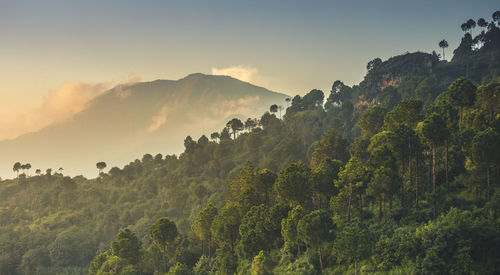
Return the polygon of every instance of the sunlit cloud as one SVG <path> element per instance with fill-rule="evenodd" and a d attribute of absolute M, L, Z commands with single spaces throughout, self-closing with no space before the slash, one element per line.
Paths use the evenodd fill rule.
<path fill-rule="evenodd" d="M 49 125 L 62 122 L 72 118 L 76 114 L 88 108 L 91 104 L 91 100 L 108 90 L 113 84 L 112 82 L 106 83 L 84 83 L 79 81 L 65 82 L 56 90 L 49 91 L 47 95 L 43 98 L 41 104 L 37 107 L 22 113 L 12 114 L 3 114 L 0 117 L 0 140 L 8 139 L 12 139 L 24 134 L 37 131 Z M 129 87 L 140 81 L 140 78 L 131 73 L 123 83 L 116 86 L 114 90 L 114 95 L 121 99 L 127 99 L 131 94 Z"/>
<path fill-rule="evenodd" d="M 75 81 L 65 83 L 57 90 L 51 91 L 44 97 L 40 106 L 26 112 L 19 114 L 7 114 L 0 116 L 0 140 L 14 138 L 23 134 L 36 131 L 51 124 L 61 122 L 69 119 L 77 113 L 87 109 L 92 99 L 109 88 L 110 84 L 104 83 L 91 84 Z"/>
<path fill-rule="evenodd" d="M 148 128 L 149 133 L 150 132 L 153 132 L 157 130 L 164 124 L 167 122 L 167 118 L 169 111 L 169 110 L 168 106 L 163 106 L 158 113 L 151 118 L 151 122 Z"/>
<path fill-rule="evenodd" d="M 131 94 L 132 93 L 129 87 L 135 84 L 140 81 L 140 77 L 136 76 L 132 73 L 129 75 L 129 79 L 126 83 L 116 86 L 113 90 L 114 95 L 120 99 L 124 99 L 128 98 Z"/>
<path fill-rule="evenodd" d="M 230 76 L 237 79 L 247 82 L 255 84 L 257 80 L 258 76 L 258 70 L 257 68 L 240 65 L 236 65 L 238 66 L 233 66 L 225 68 L 218 68 L 212 67 L 211 70 L 211 74 L 216 75 L 223 75 Z"/>

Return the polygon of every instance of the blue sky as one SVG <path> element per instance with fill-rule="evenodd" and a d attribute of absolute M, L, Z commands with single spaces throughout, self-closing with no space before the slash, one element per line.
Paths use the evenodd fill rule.
<path fill-rule="evenodd" d="M 340 79 L 348 84 L 357 84 L 364 76 L 367 62 L 376 57 L 384 59 L 404 52 L 440 50 L 436 43 L 445 37 L 450 45 L 447 51 L 449 57 L 458 44 L 461 35 L 460 24 L 469 18 L 491 20 L 491 14 L 500 8 L 498 1 L 407 1 L 403 0 L 357 1 L 209 1 L 125 1 L 121 0 L 93 1 L 0 1 L 0 81 L 0 116 L 12 116 L 37 107 L 67 82 L 114 85 L 137 77 L 144 81 L 159 79 L 177 79 L 194 72 L 211 73 L 214 68 L 221 70 L 234 67 L 248 69 L 251 75 L 246 79 L 273 90 L 290 94 L 303 94 L 314 88 L 323 89 L 327 94 L 334 80 Z"/>

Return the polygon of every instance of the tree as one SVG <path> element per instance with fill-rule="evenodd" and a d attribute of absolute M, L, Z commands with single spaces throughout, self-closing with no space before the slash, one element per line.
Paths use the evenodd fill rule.
<path fill-rule="evenodd" d="M 288 96 L 285 100 L 287 104 L 287 108 L 288 108 L 290 101 L 291 103 L 291 98 L 289 97 Z"/>
<path fill-rule="evenodd" d="M 331 217 L 329 213 L 323 210 L 318 210 L 310 213 L 306 215 L 301 219 L 297 225 L 297 231 L 299 239 L 307 245 L 314 249 L 318 249 L 320 268 L 321 271 L 323 269 L 322 256 L 322 251 L 321 247 L 324 242 L 327 242 L 332 239 L 332 235 L 333 223 Z"/>
<path fill-rule="evenodd" d="M 382 60 L 380 58 L 376 58 L 374 59 L 369 62 L 368 61 L 367 67 L 366 67 L 368 71 L 370 71 L 378 66 L 382 64 Z"/>
<path fill-rule="evenodd" d="M 52 172 L 52 170 L 53 169 L 50 168 L 46 169 L 46 174 L 47 176 L 51 176 Z"/>
<path fill-rule="evenodd" d="M 214 220 L 217 215 L 218 211 L 213 205 L 210 204 L 204 208 L 198 215 L 192 225 L 193 230 L 195 234 L 199 237 L 202 242 L 202 253 L 205 253 L 203 249 L 203 244 L 206 240 L 208 243 L 208 257 L 211 258 L 211 249 L 212 233 L 211 226 Z"/>
<path fill-rule="evenodd" d="M 490 183 L 490 168 L 492 165 L 500 163 L 500 135 L 491 128 L 485 130 L 478 133 L 474 138 L 472 142 L 472 155 L 475 162 L 480 165 L 485 165 L 487 172 L 487 199 L 490 200 L 490 194 L 491 190 Z"/>
<path fill-rule="evenodd" d="M 271 114 L 272 113 L 276 113 L 278 110 L 278 105 L 276 104 L 272 104 L 274 105 L 271 105 L 269 110 Z"/>
<path fill-rule="evenodd" d="M 272 269 L 273 263 L 271 257 L 270 257 L 268 252 L 261 250 L 258 255 L 255 256 L 252 262 L 251 268 L 252 270 L 252 275 L 272 275 Z"/>
<path fill-rule="evenodd" d="M 311 197 L 312 186 L 310 182 L 311 180 L 311 171 L 303 162 L 299 161 L 299 162 L 290 164 L 289 166 L 279 172 L 276 182 L 274 187 L 282 201 L 291 203 L 292 207 L 297 204 L 304 205 L 308 203 Z"/>
<path fill-rule="evenodd" d="M 361 115 L 359 119 L 358 123 L 362 131 L 363 137 L 370 138 L 378 132 L 380 131 L 384 123 L 384 118 L 387 111 L 383 108 L 376 106 L 372 106 L 365 110 Z"/>
<path fill-rule="evenodd" d="M 400 126 L 400 125 L 404 125 L 413 130 L 422 117 L 422 111 L 423 103 L 421 100 L 413 99 L 403 99 L 394 109 L 387 113 L 384 119 L 384 128 L 387 130 L 393 130 Z"/>
<path fill-rule="evenodd" d="M 313 178 L 313 190 L 316 195 L 318 209 L 322 209 L 322 202 L 324 201 L 328 202 L 331 196 L 335 194 L 337 190 L 336 189 L 333 181 L 338 179 L 338 174 L 343 164 L 340 160 L 333 160 L 329 158 L 325 158 L 314 171 Z M 326 197 L 326 199 L 322 200 L 323 197 Z"/>
<path fill-rule="evenodd" d="M 112 241 L 111 246 L 112 255 L 117 256 L 125 260 L 127 264 L 136 265 L 140 261 L 141 257 L 141 242 L 136 236 L 133 232 L 128 229 L 121 229 L 114 240 Z"/>
<path fill-rule="evenodd" d="M 397 169 L 396 161 L 391 151 L 387 145 L 382 146 L 371 150 L 369 162 L 373 171 L 373 175 L 367 187 L 367 194 L 370 195 L 379 200 L 379 219 L 382 219 L 382 207 L 385 203 L 386 200 L 390 200 L 397 191 L 399 182 L 401 181 L 398 174 Z M 418 186 L 417 188 L 417 194 L 418 192 Z"/>
<path fill-rule="evenodd" d="M 233 139 L 237 139 L 236 138 L 237 133 L 243 129 L 244 125 L 241 120 L 237 119 L 238 118 L 233 118 L 233 119 L 228 122 L 227 122 L 226 126 L 232 130 L 233 134 Z"/>
<path fill-rule="evenodd" d="M 436 113 L 432 113 L 422 122 L 421 131 L 424 137 L 428 140 L 432 147 L 432 174 L 433 192 L 436 192 L 436 146 L 443 144 L 449 135 L 449 131 L 444 120 L 440 115 Z M 434 208 L 433 213 L 434 219 L 436 216 L 436 201 L 434 201 Z"/>
<path fill-rule="evenodd" d="M 22 164 L 21 166 L 21 170 L 22 170 L 24 175 L 25 175 L 26 165 L 27 164 Z"/>
<path fill-rule="evenodd" d="M 216 140 L 220 138 L 220 134 L 217 132 L 213 132 L 210 136 L 210 138 L 214 141 L 218 141 Z"/>
<path fill-rule="evenodd" d="M 334 245 L 336 251 L 339 258 L 345 260 L 349 262 L 354 262 L 354 271 L 357 275 L 357 263 L 361 260 L 368 256 L 370 251 L 372 240 L 369 232 L 365 225 L 357 220 L 353 222 L 345 224 L 342 229 L 337 236 L 335 240 Z"/>
<path fill-rule="evenodd" d="M 36 169 L 35 173 L 37 174 L 35 175 L 40 175 L 41 174 L 41 170 L 40 169 Z"/>
<path fill-rule="evenodd" d="M 359 200 L 360 212 L 362 209 L 362 193 L 365 187 L 368 175 L 365 167 L 361 161 L 354 157 L 352 157 L 348 162 L 345 167 L 345 168 L 340 171 L 338 175 L 339 179 L 335 181 L 336 188 L 342 188 L 344 192 L 348 192 L 348 199 L 346 208 L 347 210 L 347 220 L 350 221 L 351 219 L 351 211 L 353 203 L 353 200 L 357 194 L 359 196 Z"/>
<path fill-rule="evenodd" d="M 483 18 L 479 18 L 481 19 L 478 19 L 477 24 L 480 28 L 481 26 L 481 28 L 484 32 L 484 29 L 488 26 L 488 22 Z"/>
<path fill-rule="evenodd" d="M 153 156 L 151 154 L 147 153 L 148 154 L 144 154 L 142 158 L 142 163 L 148 163 L 153 161 Z"/>
<path fill-rule="evenodd" d="M 264 201 L 266 205 L 269 205 L 270 199 L 270 194 L 272 191 L 272 189 L 276 180 L 277 176 L 275 173 L 267 169 L 261 169 L 263 170 L 258 171 L 256 175 L 257 179 L 256 180 L 256 191 L 262 195 L 264 196 Z"/>
<path fill-rule="evenodd" d="M 500 83 L 491 82 L 491 83 L 484 85 L 479 86 L 476 91 L 477 95 L 477 103 L 479 106 L 486 114 L 488 121 L 491 121 L 495 119 L 495 112 L 497 107 L 500 103 Z"/>
<path fill-rule="evenodd" d="M 277 236 L 274 236 L 272 229 L 268 224 L 269 208 L 262 204 L 260 205 L 251 207 L 242 218 L 239 230 L 240 239 L 238 245 L 238 254 L 243 256 L 245 258 L 252 258 L 258 254 L 261 249 L 268 250 L 273 248 L 275 237 L 279 237 L 279 230 Z"/>
<path fill-rule="evenodd" d="M 443 60 L 446 60 L 445 55 L 445 48 L 449 47 L 448 46 L 448 42 L 444 39 L 439 42 L 439 47 L 442 48 L 443 52 Z"/>
<path fill-rule="evenodd" d="M 17 177 L 19 178 L 19 170 L 20 170 L 22 165 L 21 164 L 20 162 L 16 162 L 13 166 L 13 171 L 17 173 Z"/>
<path fill-rule="evenodd" d="M 458 126 L 456 121 L 457 113 L 458 115 L 458 110 L 448 102 L 444 100 L 441 101 L 435 100 L 438 101 L 435 105 L 431 106 L 429 110 L 438 114 L 445 120 L 446 126 L 450 132 L 455 132 Z M 446 138 L 444 142 L 445 144 L 445 166 L 446 184 L 449 188 L 449 173 L 448 164 L 449 138 Z"/>
<path fill-rule="evenodd" d="M 231 251 L 234 252 L 234 247 L 239 235 L 239 228 L 241 221 L 242 216 L 239 208 L 234 204 L 230 203 L 226 203 L 226 205 L 220 209 L 212 224 L 211 230 L 215 239 L 220 246 L 228 245 Z"/>
<path fill-rule="evenodd" d="M 99 175 L 103 174 L 102 173 L 102 170 L 107 167 L 107 164 L 106 163 L 101 161 L 102 162 L 98 162 L 96 163 L 96 167 L 99 171 Z"/>
<path fill-rule="evenodd" d="M 246 130 L 251 131 L 256 127 L 257 127 L 258 122 L 257 119 L 248 118 L 245 122 L 244 127 Z"/>
<path fill-rule="evenodd" d="M 454 106 L 458 107 L 459 111 L 459 128 L 461 129 L 463 118 L 463 114 L 464 108 L 473 106 L 476 98 L 476 87 L 468 80 L 462 77 L 460 77 L 451 84 L 448 88 L 446 94 L 448 99 Z"/>
<path fill-rule="evenodd" d="M 327 132 L 321 137 L 320 141 L 313 144 L 314 150 L 311 156 L 311 166 L 314 170 L 322 161 L 327 158 L 339 160 L 345 163 L 349 159 L 348 144 L 346 140 L 344 139 L 332 129 Z"/>
<path fill-rule="evenodd" d="M 469 19 L 466 23 L 466 24 L 468 31 L 469 31 L 476 27 L 476 23 L 473 19 Z"/>
<path fill-rule="evenodd" d="M 302 206 L 298 205 L 293 209 L 288 212 L 288 217 L 283 219 L 281 223 L 281 232 L 286 248 L 297 246 L 297 254 L 300 255 L 300 247 L 302 243 L 298 236 L 297 230 L 297 226 L 302 217 L 308 213 Z"/>
<path fill-rule="evenodd" d="M 463 23 L 462 25 L 461 23 L 461 27 L 462 31 L 467 32 L 468 31 L 468 27 L 467 23 Z"/>
<path fill-rule="evenodd" d="M 492 15 L 492 18 L 495 23 L 496 21 L 498 25 L 500 22 L 500 9 L 499 11 L 495 11 Z"/>
<path fill-rule="evenodd" d="M 162 253 L 163 257 L 162 259 L 163 263 L 163 275 L 166 271 L 167 264 L 166 257 L 168 256 L 170 261 L 174 260 L 173 259 L 173 253 L 175 253 L 176 247 L 176 241 L 179 234 L 177 230 L 175 223 L 167 218 L 160 218 L 151 226 L 150 231 L 150 236 L 154 244 L 159 248 Z"/>
<path fill-rule="evenodd" d="M 25 164 L 25 168 L 27 171 L 28 176 L 29 174 L 29 170 L 30 170 L 32 166 L 30 163 L 26 163 L 28 164 Z"/>

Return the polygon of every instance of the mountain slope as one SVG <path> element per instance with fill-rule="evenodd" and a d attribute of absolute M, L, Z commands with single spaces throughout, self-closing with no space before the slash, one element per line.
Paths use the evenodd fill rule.
<path fill-rule="evenodd" d="M 198 74 L 193 74 L 176 81 L 164 80 L 140 83 L 129 86 L 117 86 L 91 101 L 89 108 L 75 115 L 72 119 L 56 125 L 52 125 L 37 132 L 24 135 L 15 139 L 0 142 L 0 175 L 4 177 L 12 175 L 12 166 L 14 162 L 31 163 L 34 169 L 58 168 L 63 167 L 65 172 L 73 175 L 80 174 L 92 176 L 96 172 L 95 165 L 96 161 L 105 161 L 110 166 L 121 166 L 132 159 L 141 157 L 144 153 L 180 153 L 184 147 L 182 142 L 188 134 L 196 138 L 202 135 L 222 128 L 229 119 L 236 116 L 241 118 L 252 117 L 262 114 L 272 104 L 282 104 L 287 96 L 226 76 L 218 76 Z"/>

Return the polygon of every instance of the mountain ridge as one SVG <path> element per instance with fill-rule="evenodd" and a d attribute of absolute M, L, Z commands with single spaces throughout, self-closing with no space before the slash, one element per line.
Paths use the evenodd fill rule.
<path fill-rule="evenodd" d="M 177 80 L 156 80 L 148 82 L 140 82 L 129 85 L 118 85 L 91 100 L 88 107 L 64 122 L 48 125 L 38 131 L 24 134 L 14 139 L 0 141 L 0 150 L 7 153 L 0 157 L 1 166 L 0 173 L 3 177 L 11 175 L 10 169 L 13 161 L 30 162 L 35 169 L 57 168 L 67 166 L 69 174 L 79 174 L 67 164 L 73 153 L 87 160 L 86 168 L 82 173 L 88 175 L 93 171 L 95 162 L 102 160 L 109 161 L 108 165 L 123 165 L 131 159 L 142 155 L 147 152 L 159 152 L 171 154 L 180 153 L 182 149 L 182 141 L 187 135 L 199 136 L 222 128 L 227 120 L 233 117 L 253 117 L 267 110 L 271 104 L 283 104 L 287 95 L 279 93 L 227 76 L 219 76 L 194 73 Z M 60 161 L 51 161 L 44 165 L 47 154 L 52 155 L 51 160 L 58 156 Z M 120 152 L 121 148 L 129 148 L 135 154 Z M 91 158 L 87 156 L 93 151 L 98 152 Z M 6 156 L 19 156 L 17 160 Z M 112 143 L 108 148 L 104 148 L 106 143 Z M 172 127 L 178 123 L 181 127 Z M 104 154 L 108 151 L 111 156 Z M 25 152 L 32 152 L 31 156 Z"/>

